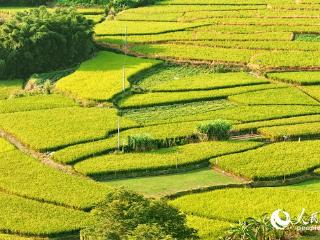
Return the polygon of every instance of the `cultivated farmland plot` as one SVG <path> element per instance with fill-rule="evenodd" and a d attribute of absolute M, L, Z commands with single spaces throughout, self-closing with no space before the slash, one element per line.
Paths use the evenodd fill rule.
<path fill-rule="evenodd" d="M 125 206 L 119 215 L 116 209 L 122 204 L 121 200 L 105 204 L 112 209 L 97 216 L 104 201 L 110 201 L 117 188 L 134 191 L 148 198 L 162 199 L 181 213 L 186 214 L 186 224 L 195 229 L 201 240 L 219 239 L 230 232 L 230 228 L 246 218 L 260 219 L 264 213 L 268 218 L 277 209 L 289 212 L 293 220 L 305 208 L 307 214 L 320 211 L 320 147 L 320 2 L 316 0 L 164 0 L 145 6 L 123 7 L 129 0 L 117 5 L 118 1 L 81 4 L 82 0 L 56 0 L 50 2 L 47 13 L 37 17 L 39 28 L 29 22 L 17 26 L 10 20 L 21 17 L 21 12 L 38 7 L 17 5 L 15 1 L 0 8 L 0 240 L 57 239 L 80 239 L 80 232 L 103 225 L 103 232 L 111 226 L 116 234 L 121 230 L 121 234 L 114 238 L 95 236 L 89 239 L 182 239 L 187 238 L 165 238 L 155 224 L 149 225 L 150 216 L 126 220 L 141 210 L 133 201 L 143 198 L 127 194 Z M 88 36 L 86 44 L 91 55 L 71 63 L 71 59 L 80 52 L 70 43 L 70 47 L 59 47 L 61 54 L 70 49 L 70 63 L 56 66 L 50 71 L 39 71 L 24 75 L 42 55 L 42 49 L 56 42 L 77 42 L 84 35 Z M 76 11 L 67 16 L 63 25 L 55 24 L 56 19 L 43 27 L 44 17 L 67 3 L 76 7 Z M 135 229 L 136 234 L 156 232 L 156 237 L 132 236 L 126 223 L 139 224 Z M 307 235 L 300 238 L 305 232 L 294 232 L 289 240 L 314 240 L 320 237 Z M 47 58 L 36 67 L 47 67 L 52 59 Z M 65 27 L 78 20 L 83 20 L 75 29 Z M 2 26 L 7 24 L 16 27 L 9 33 Z M 20 64 L 27 59 L 29 64 L 19 72 Z M 61 27 L 63 33 L 55 34 L 53 27 Z M 29 38 L 25 42 L 18 36 L 22 33 Z M 220 138 L 221 131 L 227 126 L 227 134 Z M 280 240 L 274 237 L 261 237 L 256 239 Z M 255 240 L 246 236 L 232 240 Z M 87 18 L 75 17 L 79 12 Z M 19 58 L 19 65 L 10 64 Z M 81 31 L 90 25 L 91 30 Z M 164 215 L 172 214 L 169 209 Z"/>

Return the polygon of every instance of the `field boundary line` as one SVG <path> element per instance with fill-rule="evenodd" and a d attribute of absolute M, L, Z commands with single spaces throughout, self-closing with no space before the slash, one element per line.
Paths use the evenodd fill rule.
<path fill-rule="evenodd" d="M 320 179 L 320 176 L 315 174 L 310 173 L 306 173 L 306 174 L 295 177 L 289 178 L 285 178 L 281 180 L 253 181 L 242 183 L 236 184 L 216 185 L 198 188 L 182 191 L 167 195 L 162 197 L 162 199 L 168 199 L 173 200 L 180 197 L 187 195 L 189 195 L 199 193 L 203 193 L 211 191 L 224 189 L 241 188 L 252 188 L 275 187 L 283 187 L 292 185 L 300 183 L 306 181 L 311 180 Z M 232 173 L 226 172 L 225 173 L 229 175 L 229 174 L 233 175 Z"/>
<path fill-rule="evenodd" d="M 4 138 L 5 139 L 13 145 L 19 150 L 24 153 L 36 159 L 40 162 L 49 167 L 60 171 L 67 174 L 81 177 L 85 178 L 89 178 L 74 170 L 73 167 L 58 163 L 52 160 L 50 156 L 47 154 L 41 153 L 34 150 L 30 148 L 17 139 L 16 137 L 11 134 L 4 131 L 4 130 L 0 129 L 0 137 Z"/>

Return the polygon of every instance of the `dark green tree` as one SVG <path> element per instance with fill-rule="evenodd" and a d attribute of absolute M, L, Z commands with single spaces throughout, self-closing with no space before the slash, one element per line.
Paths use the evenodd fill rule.
<path fill-rule="evenodd" d="M 161 236 L 165 239 L 198 239 L 195 230 L 186 226 L 186 217 L 175 208 L 169 205 L 165 201 L 147 199 L 140 195 L 133 192 L 120 189 L 111 192 L 107 195 L 105 201 L 95 208 L 93 212 L 96 217 L 96 223 L 86 229 L 82 230 L 81 235 L 83 240 L 92 239 L 108 239 L 112 240 L 137 239 L 146 239 L 150 240 L 155 239 L 156 235 Z"/>
<path fill-rule="evenodd" d="M 4 73 L 5 77 L 27 77 L 33 73 L 46 72 L 69 67 L 78 63 L 90 57 L 94 53 L 93 34 L 93 22 L 87 19 L 72 9 L 58 9 L 51 13 L 44 7 L 40 8 L 18 13 L 12 18 L 4 23 L 0 28 L 0 59 L 5 62 L 5 69 Z"/>

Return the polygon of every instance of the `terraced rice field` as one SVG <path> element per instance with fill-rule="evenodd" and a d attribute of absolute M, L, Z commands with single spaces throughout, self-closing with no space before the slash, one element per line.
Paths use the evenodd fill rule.
<path fill-rule="evenodd" d="M 79 64 L 75 71 L 54 83 L 51 94 L 22 94 L 26 79 L 0 80 L 0 213 L 0 239 L 45 239 L 55 237 L 59 239 L 79 239 L 79 231 L 94 221 L 90 212 L 113 188 L 122 187 L 141 193 L 147 197 L 163 198 L 187 215 L 188 225 L 197 229 L 200 239 L 216 239 L 225 235 L 229 226 L 250 217 L 259 217 L 279 209 L 285 210 L 296 217 L 304 207 L 309 213 L 319 211 L 320 183 L 319 179 L 320 163 L 320 41 L 320 3 L 316 0 L 197 0 L 164 0 L 150 6 L 128 9 L 107 18 L 103 8 L 82 8 L 76 9 L 95 22 L 95 42 L 99 48 L 93 57 Z M 219 119 L 228 120 L 232 125 L 231 138 L 223 141 L 209 141 L 199 136 L 198 126 Z M 146 136 L 162 146 L 156 149 L 137 152 L 130 150 L 128 138 L 134 136 Z M 0 6 L 0 13 L 11 16 L 26 8 Z M 318 239 L 306 236 L 305 240 Z"/>

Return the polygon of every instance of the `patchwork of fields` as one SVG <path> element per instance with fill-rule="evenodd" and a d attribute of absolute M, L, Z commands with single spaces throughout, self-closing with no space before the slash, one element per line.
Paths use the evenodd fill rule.
<path fill-rule="evenodd" d="M 0 80 L 0 213 L 0 239 L 51 239 L 79 239 L 79 230 L 94 220 L 90 211 L 114 187 L 124 187 L 151 197 L 170 197 L 169 203 L 187 214 L 188 224 L 198 230 L 201 239 L 218 239 L 233 224 L 248 217 L 259 217 L 266 213 L 270 214 L 277 209 L 284 209 L 297 216 L 303 207 L 310 213 L 319 211 L 320 185 L 319 174 L 320 160 L 320 2 L 316 0 L 196 0 L 163 0 L 154 5 L 129 9 L 119 13 L 113 18 L 104 16 L 104 8 L 77 9 L 95 22 L 95 41 L 100 49 L 93 58 L 81 63 L 75 71 L 57 81 L 51 94 L 19 94 L 27 81 L 19 79 Z M 199 140 L 197 126 L 219 119 L 227 120 L 232 124 L 231 139 L 222 141 Z M 148 151 L 132 152 L 128 150 L 129 136 L 149 136 L 161 147 Z M 0 17 L 5 14 L 6 18 L 26 8 L 0 6 Z"/>

